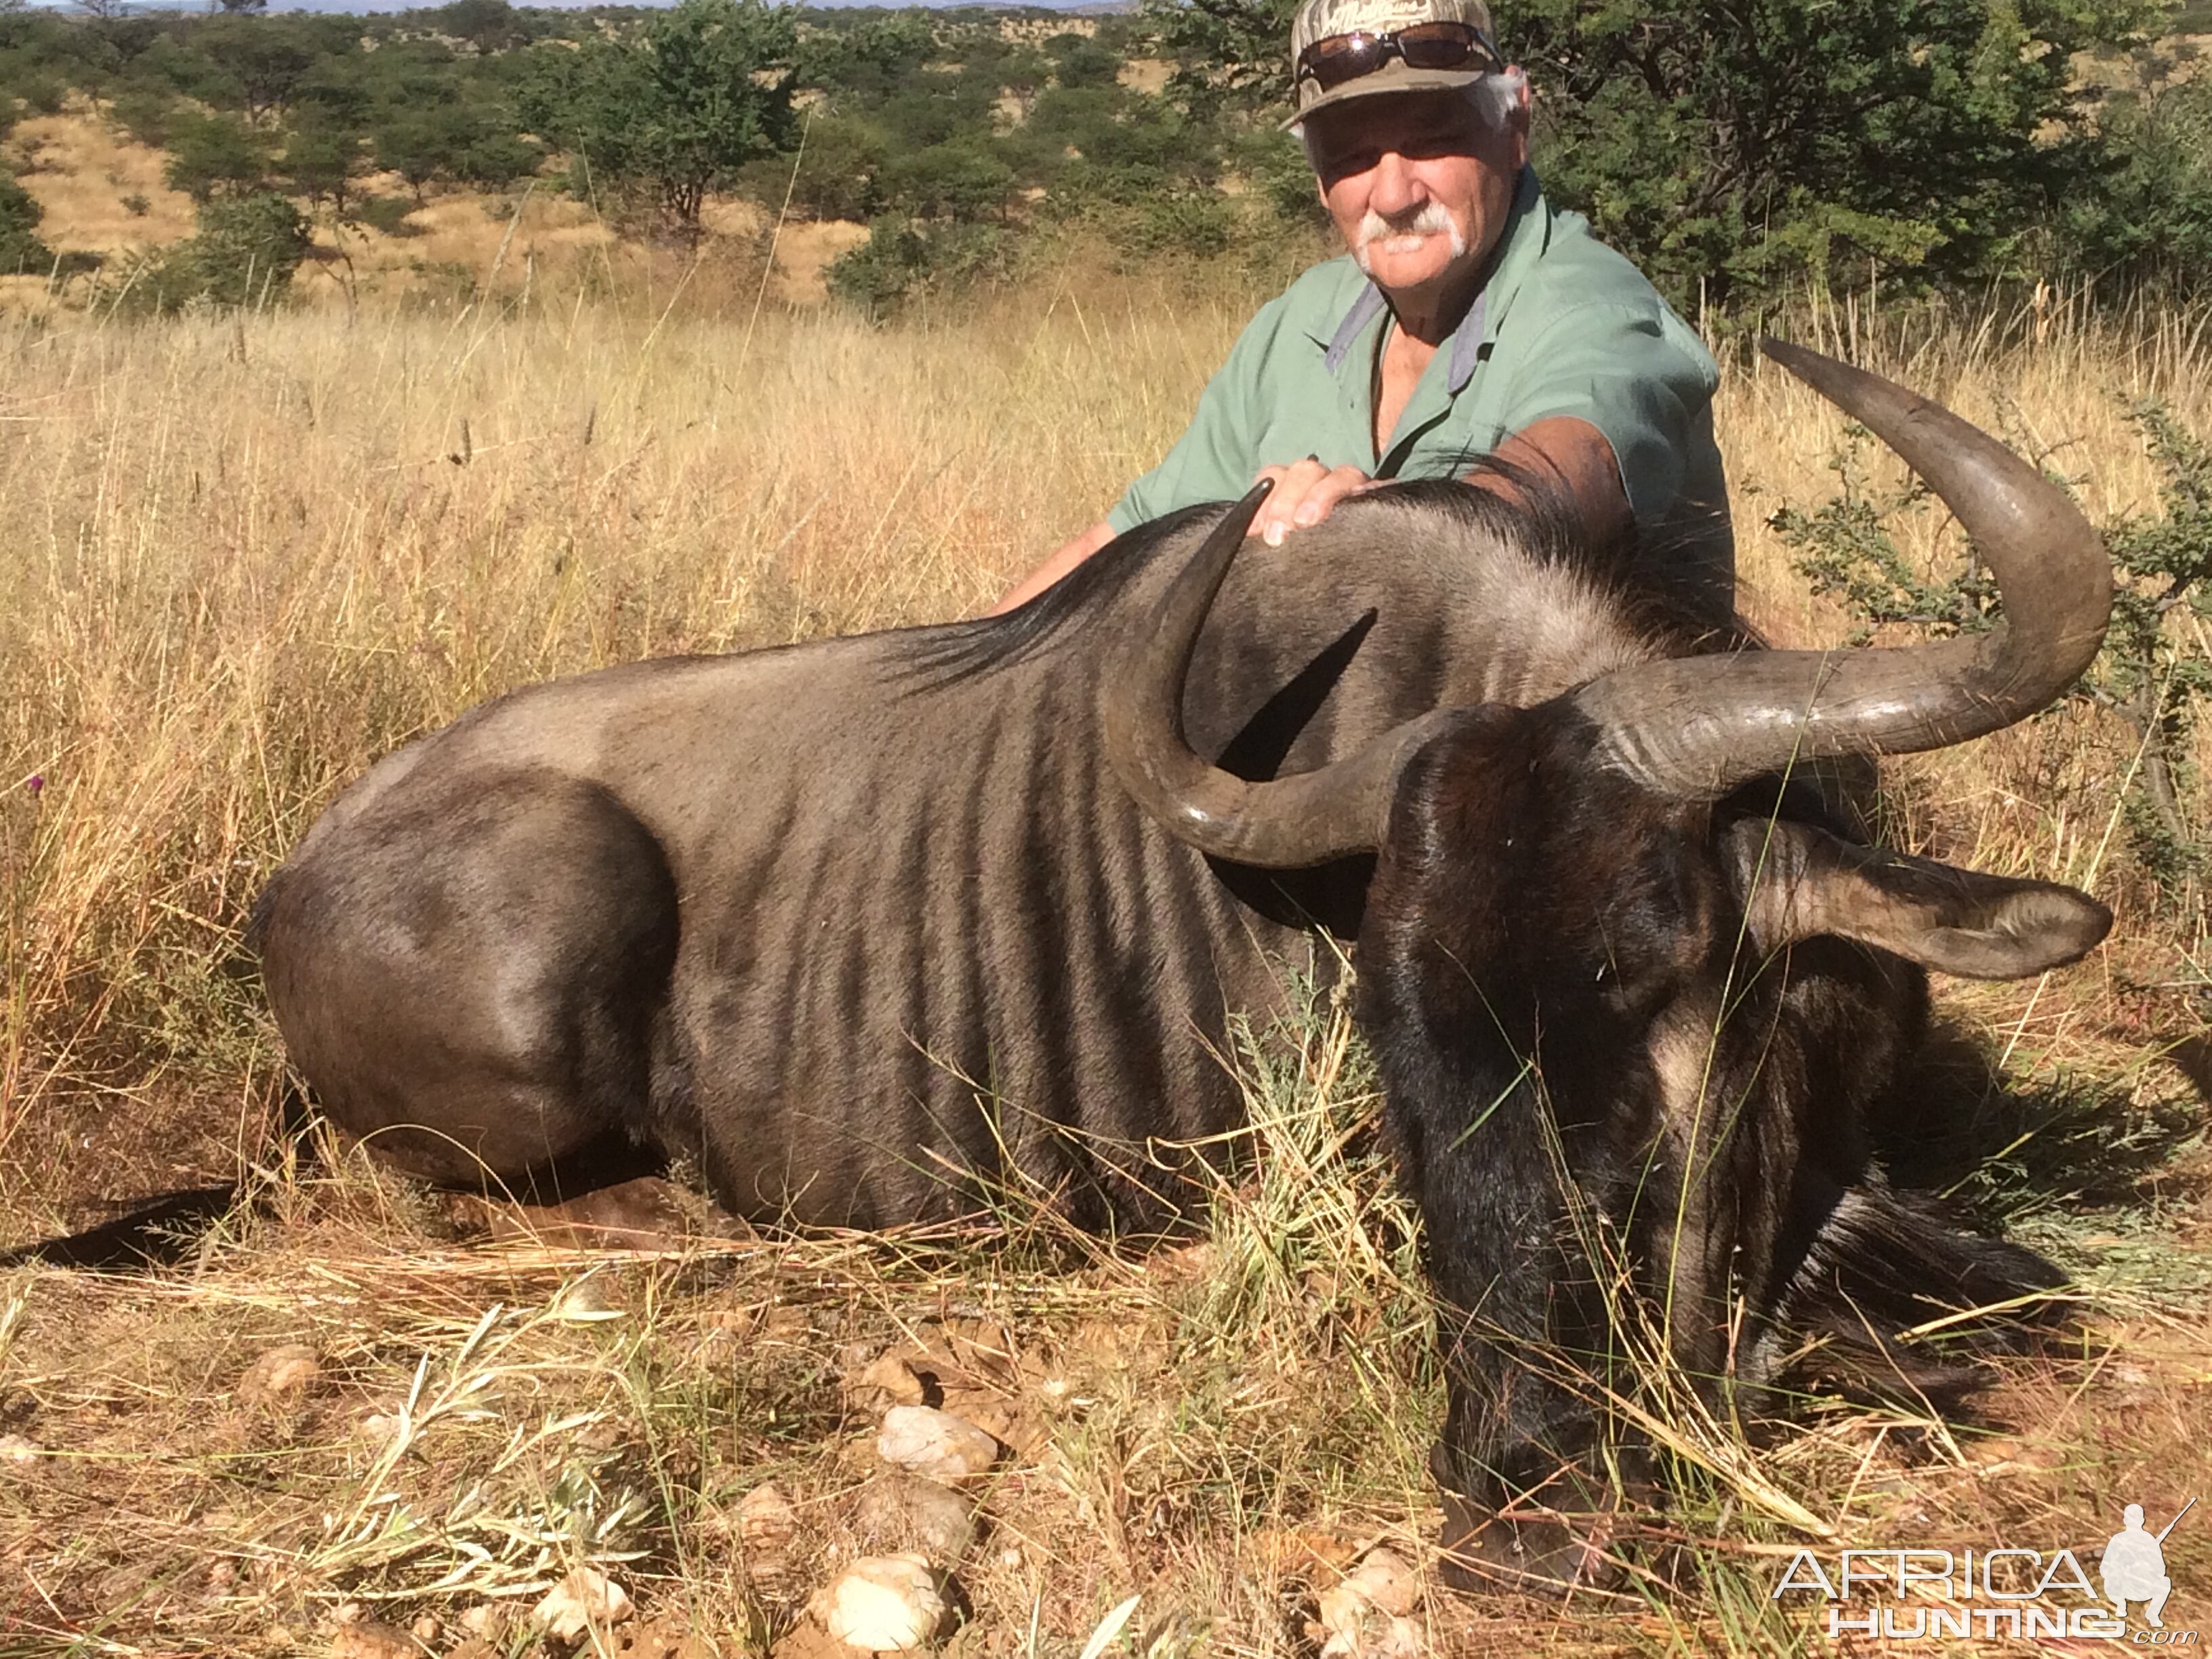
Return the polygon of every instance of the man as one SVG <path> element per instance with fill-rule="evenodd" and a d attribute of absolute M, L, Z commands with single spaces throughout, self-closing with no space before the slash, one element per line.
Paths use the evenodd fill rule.
<path fill-rule="evenodd" d="M 1582 216 L 1551 209 L 1528 163 L 1528 84 L 1496 52 L 1483 0 L 1305 0 L 1293 24 L 1294 116 L 1324 203 L 1350 253 L 1308 271 L 1254 319 L 1204 393 L 1191 427 L 1158 466 L 1135 483 L 1106 517 L 1060 548 L 1000 602 L 1004 611 L 1041 592 L 1121 532 L 1183 506 L 1238 496 L 1262 477 L 1276 483 L 1254 526 L 1271 544 L 1323 518 L 1345 497 L 1399 478 L 1457 476 L 1510 494 L 1510 473 L 1471 467 L 1489 455 L 1564 492 L 1586 535 L 1600 543 L 1636 531 L 1641 568 L 1684 598 L 1724 613 L 1732 601 L 1733 551 L 1709 403 L 1718 374 L 1705 347 L 1627 261 L 1595 240 Z"/>

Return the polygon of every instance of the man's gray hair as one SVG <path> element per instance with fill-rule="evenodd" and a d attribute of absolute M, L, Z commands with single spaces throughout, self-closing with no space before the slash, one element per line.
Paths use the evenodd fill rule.
<path fill-rule="evenodd" d="M 1464 88 L 1465 95 L 1484 131 L 1494 133 L 1508 126 L 1526 97 L 1527 76 L 1518 67 L 1510 67 L 1482 76 Z"/>
<path fill-rule="evenodd" d="M 1522 105 L 1527 91 L 1526 75 L 1518 67 L 1511 67 L 1485 75 L 1461 89 L 1477 129 L 1486 136 L 1494 135 L 1508 127 Z M 1307 125 L 1302 121 L 1296 129 L 1311 164 L 1313 158 L 1313 143 Z"/>

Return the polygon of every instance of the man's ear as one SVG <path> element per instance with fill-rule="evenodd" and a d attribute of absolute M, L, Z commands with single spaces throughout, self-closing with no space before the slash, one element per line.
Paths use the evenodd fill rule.
<path fill-rule="evenodd" d="M 1748 931 L 1763 954 L 1820 934 L 1849 939 L 1885 950 L 1932 969 L 1967 977 L 1995 980 L 2027 977 L 2077 960 L 2104 939 L 2112 921 L 2110 909 L 2085 893 L 2060 884 L 1990 875 L 1849 842 L 1815 827 L 1796 823 L 1751 818 L 1729 825 L 1722 837 L 1737 872 Z"/>
<path fill-rule="evenodd" d="M 1514 142 L 1515 174 L 1528 162 L 1531 147 L 1530 138 L 1533 102 L 1532 87 L 1519 64 L 1510 64 L 1503 72 L 1514 86 L 1516 93 L 1510 125 Z"/>

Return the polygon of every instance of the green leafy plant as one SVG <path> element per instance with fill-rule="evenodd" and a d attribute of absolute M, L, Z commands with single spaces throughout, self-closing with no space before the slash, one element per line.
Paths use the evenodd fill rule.
<path fill-rule="evenodd" d="M 0 273 L 43 272 L 52 265 L 54 255 L 36 233 L 43 212 L 38 202 L 9 173 L 0 170 Z"/>

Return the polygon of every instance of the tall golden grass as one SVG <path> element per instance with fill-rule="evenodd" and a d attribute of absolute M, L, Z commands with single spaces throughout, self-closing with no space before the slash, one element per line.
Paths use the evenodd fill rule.
<path fill-rule="evenodd" d="M 0 334 L 0 1240 L 27 1239 L 94 1218 L 92 1202 L 246 1169 L 276 1220 L 235 1219 L 182 1280 L 0 1280 L 0 1370 L 31 1404 L 26 1429 L 76 1459 L 0 1491 L 0 1532 L 40 1564 L 40 1512 L 69 1517 L 24 1629 L 289 1651 L 300 1619 L 359 1589 L 442 1617 L 579 1549 L 578 1522 L 641 1492 L 661 1606 L 689 1600 L 694 1627 L 740 1632 L 754 1607 L 720 1505 L 770 1473 L 806 1500 L 808 1548 L 852 1547 L 838 1516 L 854 1483 L 819 1406 L 829 1348 L 969 1306 L 1024 1330 L 1077 1383 L 1052 1443 L 993 1498 L 1003 1530 L 968 1582 L 986 1622 L 1067 1652 L 1128 1591 L 1145 1588 L 1156 1652 L 1189 1652 L 1214 1624 L 1224 1651 L 1297 1651 L 1294 1605 L 1350 1538 L 1418 1535 L 1433 1522 L 1419 1450 L 1434 1406 L 1420 1297 L 1375 1169 L 1343 1171 L 1334 1116 L 1363 1109 L 1339 1012 L 1317 1013 L 1300 1060 L 1252 1085 L 1272 1181 L 1222 1197 L 1209 1255 L 1141 1274 L 1108 1256 L 1064 1279 L 843 1242 L 744 1253 L 711 1279 L 690 1259 L 607 1266 L 629 1322 L 580 1328 L 555 1314 L 595 1258 L 441 1254 L 416 1200 L 347 1172 L 303 1179 L 267 1139 L 280 1062 L 239 945 L 252 894 L 331 793 L 384 750 L 511 684 L 659 652 L 727 649 L 974 612 L 1164 450 L 1259 295 L 1067 271 L 1030 290 L 876 331 L 838 313 L 725 305 L 702 319 L 675 293 L 434 313 L 276 313 L 166 322 L 19 321 Z M 2087 709 L 1899 769 L 1899 835 L 1986 866 L 2086 882 L 2124 900 L 2118 943 L 2071 977 L 1951 1001 L 2028 1082 L 2087 1063 L 2128 1103 L 2156 1094 L 2156 1006 L 2130 989 L 2203 962 L 2203 924 L 2127 882 L 2117 804 L 2131 779 L 2128 744 Z M 2053 304 L 1978 319 L 1808 312 L 1798 327 L 2047 453 L 2100 517 L 2151 508 L 2160 483 L 2124 413 L 2127 398 L 2162 396 L 2201 431 L 2212 422 L 2203 320 L 2149 315 L 2117 322 Z M 1740 1486 L 1867 1529 L 1895 1519 L 1875 1493 L 1909 1489 L 1957 1528 L 2103 1500 L 2063 1471 L 1999 1490 L 1931 1423 L 1909 1414 L 1831 1416 L 1762 1463 L 1722 1458 L 1713 1514 L 1682 1522 L 1716 1548 L 1710 1586 L 1600 1607 L 1601 1626 L 1460 1608 L 1436 1628 L 1463 1648 L 1772 1652 L 1802 1635 L 1717 1562 L 1766 1561 L 1743 1530 Z M 1731 357 L 1717 415 L 1732 473 L 1747 609 L 1780 641 L 1838 639 L 1847 622 L 1808 592 L 1764 519 L 1828 495 L 1838 418 L 1776 370 Z M 2040 1436 L 2102 1446 L 2136 1473 L 2186 1454 L 2187 1434 L 2106 1413 L 2104 1395 L 2029 1382 Z M 349 1417 L 474 1377 L 489 1411 L 402 1468 L 359 1446 Z M 236 1381 L 258 1346 L 307 1340 L 342 1377 L 297 1408 L 250 1407 Z M 411 1604 L 488 1514 L 529 1547 Z M 418 1533 L 377 1530 L 389 1478 Z M 1951 1448 L 1907 1489 L 1900 1446 Z M 492 1508 L 465 1525 L 453 1496 L 480 1479 Z M 502 1449 L 542 1416 L 543 1466 Z M 1948 545 L 1932 512 L 1909 532 L 1931 559 Z M 238 1571 L 207 1589 L 208 1536 Z"/>
<path fill-rule="evenodd" d="M 1073 269 L 1032 292 L 882 331 L 830 309 L 690 319 L 669 301 L 380 316 L 276 313 L 155 325 L 17 323 L 7 331 L 0 473 L 0 809 L 8 981 L 0 1042 L 0 1167 L 14 1230 L 36 1231 L 60 1140 L 26 1129 L 49 1110 L 134 1115 L 272 1062 L 245 989 L 222 972 L 253 888 L 337 786 L 390 746 L 508 685 L 659 652 L 727 649 L 973 612 L 1063 535 L 1092 519 L 1171 441 L 1256 296 L 1108 282 Z M 2127 398 L 2160 395 L 2202 430 L 2212 416 L 2202 320 L 2145 316 L 2130 327 L 2057 313 L 1944 327 L 1816 315 L 1811 331 L 2046 453 L 2101 518 L 2154 507 L 2159 480 L 2124 413 Z M 1777 505 L 1824 498 L 1838 418 L 1771 367 L 1731 368 L 1717 411 L 1735 492 L 1747 610 L 1780 641 L 1836 639 L 1844 621 L 1811 597 L 1763 522 Z M 1996 865 L 2079 880 L 2112 870 L 2112 796 L 2022 793 L 2021 751 L 2098 748 L 2095 715 L 1926 763 L 1917 772 L 1944 810 L 1913 830 Z M 2052 753 L 2044 772 L 2081 780 L 2081 757 Z M 1942 522 L 1922 519 L 1919 550 L 1936 553 Z"/>

